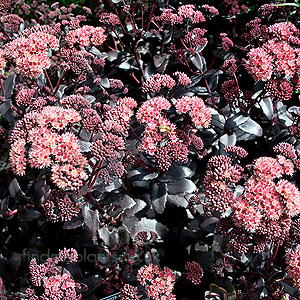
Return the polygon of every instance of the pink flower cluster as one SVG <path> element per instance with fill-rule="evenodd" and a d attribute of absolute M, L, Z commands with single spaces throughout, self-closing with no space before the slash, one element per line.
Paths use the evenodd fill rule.
<path fill-rule="evenodd" d="M 66 221 L 70 221 L 73 217 L 78 215 L 80 211 L 78 204 L 71 200 L 69 196 L 64 192 L 61 190 L 52 190 L 46 198 L 41 204 L 44 209 L 45 213 L 45 216 L 52 222 Z"/>
<path fill-rule="evenodd" d="M 278 155 L 276 159 L 271 157 L 261 157 L 255 160 L 252 166 L 253 174 L 245 183 L 243 195 L 237 197 L 237 201 L 232 206 L 236 225 L 241 227 L 251 232 L 256 232 L 262 226 L 269 222 L 278 222 L 286 216 L 293 217 L 300 214 L 300 191 L 293 183 L 285 179 L 278 180 L 284 175 L 289 176 L 293 175 L 294 171 L 294 166 L 291 160 L 282 155 Z M 289 155 L 293 155 L 293 150 L 284 143 L 282 144 L 283 151 Z M 280 151 L 280 144 L 275 147 L 275 151 Z"/>
<path fill-rule="evenodd" d="M 289 277 L 294 281 L 294 286 L 295 284 L 296 288 L 300 290 L 300 248 L 298 245 L 297 248 L 294 250 L 291 249 L 288 253 L 286 258 L 287 268 L 287 270 L 286 268 Z"/>
<path fill-rule="evenodd" d="M 77 300 L 78 296 L 77 289 L 79 288 L 79 284 L 76 283 L 69 272 L 64 271 L 63 265 L 61 271 L 58 267 L 59 262 L 65 261 L 63 256 L 67 256 L 70 262 L 77 262 L 77 252 L 73 249 L 65 249 L 60 251 L 59 257 L 48 258 L 45 263 L 38 265 L 35 258 L 31 260 L 29 267 L 31 275 L 31 280 L 34 286 L 41 287 L 43 288 L 43 294 L 38 297 L 33 289 L 28 288 L 25 293 L 26 299 L 30 300 L 37 299 L 44 300 L 48 299 L 65 300 Z"/>
<path fill-rule="evenodd" d="M 166 88 L 170 90 L 175 87 L 177 83 L 176 82 L 171 76 L 157 73 L 152 76 L 143 83 L 142 88 L 143 93 L 158 93 L 161 89 Z M 190 79 L 185 73 L 177 71 L 173 75 L 177 77 L 177 82 L 181 85 L 186 86 L 192 83 Z"/>
<path fill-rule="evenodd" d="M 191 119 L 195 126 L 201 126 L 205 128 L 209 126 L 212 117 L 209 109 L 204 103 L 202 99 L 196 96 L 191 97 L 187 96 L 185 96 L 181 98 L 176 100 L 175 106 L 178 112 L 181 113 L 189 113 Z"/>
<path fill-rule="evenodd" d="M 175 296 L 172 292 L 174 287 L 175 281 L 175 276 L 170 269 L 166 267 L 161 271 L 158 266 L 153 264 L 149 264 L 151 265 L 141 267 L 137 274 L 137 279 L 141 285 L 145 287 L 145 289 L 147 296 L 154 300 L 176 300 Z"/>
<path fill-rule="evenodd" d="M 119 98 L 115 106 L 114 107 L 104 104 L 102 108 L 104 112 L 101 117 L 94 109 L 89 109 L 94 113 L 94 118 L 89 123 L 89 131 L 97 134 L 97 138 L 92 142 L 90 148 L 94 156 L 97 160 L 96 168 L 99 163 L 99 175 L 104 183 L 108 183 L 112 180 L 112 176 L 121 177 L 124 173 L 125 169 L 121 160 L 122 156 L 121 151 L 125 150 L 125 141 L 124 137 L 128 134 L 129 122 L 133 114 L 133 110 L 137 105 L 136 101 L 132 98 L 127 97 L 123 98 Z M 90 116 L 86 116 L 84 121 Z M 104 163 L 105 167 L 102 167 Z"/>
<path fill-rule="evenodd" d="M 175 80 L 170 76 L 168 75 L 155 74 L 145 81 L 142 86 L 142 90 L 144 93 L 148 93 L 150 92 L 155 93 L 159 92 L 162 88 L 165 88 L 172 89 L 176 84 Z"/>
<path fill-rule="evenodd" d="M 200 265 L 200 264 L 194 261 L 190 262 L 188 262 L 185 264 L 185 268 L 187 271 L 186 278 L 192 282 L 193 284 L 198 285 L 201 283 L 201 279 L 203 276 L 204 275 L 203 270 Z"/>
<path fill-rule="evenodd" d="M 29 117 L 24 119 L 28 124 L 24 124 L 24 133 L 20 138 L 13 138 L 14 136 L 18 137 L 20 129 L 18 125 L 12 132 L 11 137 L 12 143 L 10 153 L 10 161 L 13 171 L 18 175 L 25 175 L 26 163 L 28 162 L 31 167 L 41 169 L 51 167 L 52 174 L 51 179 L 59 188 L 75 190 L 81 186 L 86 175 L 84 168 L 87 164 L 86 158 L 81 154 L 77 139 L 73 133 L 63 131 L 67 126 L 71 126 L 81 120 L 80 115 L 73 109 L 67 109 L 56 106 L 46 106 L 38 114 L 37 112 L 29 113 Z M 29 154 L 26 159 L 26 152 Z"/>
<path fill-rule="evenodd" d="M 140 123 L 145 123 L 146 127 L 144 132 L 144 136 L 140 146 L 141 150 L 146 151 L 147 153 L 155 158 L 155 163 L 158 170 L 165 171 L 174 163 L 178 161 L 187 162 L 188 151 L 187 146 L 178 138 L 175 125 L 169 121 L 166 117 L 162 115 L 162 111 L 167 110 L 171 107 L 171 103 L 163 97 L 156 97 L 148 100 L 140 107 L 136 115 L 137 119 Z M 163 145 L 160 143 L 164 141 Z"/>
<path fill-rule="evenodd" d="M 230 187 L 234 184 L 238 183 L 241 179 L 243 174 L 243 169 L 240 165 L 236 164 L 234 165 L 232 160 L 230 157 L 222 155 L 211 157 L 207 165 L 207 171 L 203 183 L 205 190 L 204 192 L 206 197 L 205 200 L 205 205 L 213 209 L 222 213 L 226 211 L 234 202 L 234 195 L 232 190 Z"/>
<path fill-rule="evenodd" d="M 273 77 L 277 78 L 283 76 L 286 78 L 292 78 L 296 73 L 300 66 L 299 49 L 295 48 L 294 44 L 299 45 L 300 37 L 299 31 L 292 23 L 282 22 L 268 27 L 268 30 L 272 37 L 260 47 L 256 48 L 252 48 L 248 54 L 249 59 L 246 64 L 245 67 L 255 80 L 267 81 Z"/>
<path fill-rule="evenodd" d="M 84 25 L 84 26 L 75 30 L 70 30 L 67 35 L 66 40 L 70 46 L 72 46 L 77 43 L 81 46 L 101 46 L 104 42 L 106 40 L 106 36 L 104 33 L 105 30 L 101 27 L 95 27 L 87 25 Z"/>
<path fill-rule="evenodd" d="M 120 293 L 121 300 L 138 300 L 140 299 L 137 294 L 138 292 L 137 288 L 132 286 L 128 284 L 126 284 L 121 288 Z"/>
<path fill-rule="evenodd" d="M 16 70 L 23 75 L 29 78 L 37 78 L 42 74 L 43 70 L 49 68 L 51 64 L 51 62 L 48 56 L 48 47 L 54 50 L 58 50 L 59 45 L 59 41 L 54 35 L 43 32 L 36 32 L 32 33 L 26 37 L 22 36 L 5 45 L 5 54 L 8 58 L 13 59 L 16 65 Z"/>
<path fill-rule="evenodd" d="M 185 19 L 191 19 L 193 24 L 203 22 L 205 22 L 205 18 L 201 12 L 202 11 L 195 11 L 195 6 L 190 4 L 186 4 L 188 5 L 183 5 L 178 8 L 178 10 L 177 14 L 173 13 L 173 9 L 164 9 L 162 13 L 159 17 L 159 20 L 163 22 L 164 23 L 171 23 L 171 25 L 175 25 L 177 23 L 181 24 L 184 20 Z"/>

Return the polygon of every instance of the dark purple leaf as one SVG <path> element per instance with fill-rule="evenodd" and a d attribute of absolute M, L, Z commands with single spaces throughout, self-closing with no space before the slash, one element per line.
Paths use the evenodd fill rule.
<path fill-rule="evenodd" d="M 261 108 L 266 117 L 270 120 L 272 120 L 274 111 L 273 110 L 273 102 L 271 98 L 272 97 L 266 97 L 268 98 L 263 98 L 259 103 L 259 105 Z"/>
<path fill-rule="evenodd" d="M 22 205 L 26 205 L 28 201 L 28 199 L 23 191 L 22 191 L 16 178 L 14 178 L 10 184 L 9 187 L 9 191 L 12 198 L 15 202 Z"/>
<path fill-rule="evenodd" d="M 182 207 L 187 208 L 188 206 L 188 202 L 185 198 L 185 196 L 184 198 L 185 193 L 182 193 L 174 195 L 169 194 L 168 197 L 168 201 L 178 207 Z"/>
<path fill-rule="evenodd" d="M 157 213 L 162 214 L 164 211 L 167 199 L 167 184 L 165 183 L 160 183 L 152 182 L 150 185 L 150 196 L 152 201 L 152 205 L 154 209 Z"/>
<path fill-rule="evenodd" d="M 195 191 L 196 189 L 196 187 L 194 183 L 190 180 L 184 178 L 184 179 L 174 182 L 168 183 L 168 192 L 171 194 L 187 193 L 191 193 Z"/>
<path fill-rule="evenodd" d="M 141 167 L 138 168 L 129 172 L 128 173 L 127 178 L 132 181 L 135 181 L 146 180 L 146 181 L 155 179 L 158 175 L 157 173 L 153 172 L 151 172 Z"/>
<path fill-rule="evenodd" d="M 153 219 L 143 218 L 131 228 L 131 232 L 130 233 L 133 238 L 137 233 L 138 233 L 142 231 L 147 231 L 151 232 L 151 231 L 155 232 L 158 236 L 158 237 L 163 238 L 167 235 L 168 230 L 167 227 L 163 225 L 155 220 Z"/>
<path fill-rule="evenodd" d="M 89 294 L 95 290 L 100 284 L 101 282 L 98 276 L 93 276 L 95 275 L 84 278 L 83 278 L 80 283 L 86 285 L 87 287 L 86 291 L 82 293 L 84 296 Z"/>
<path fill-rule="evenodd" d="M 41 213 L 35 210 L 30 210 L 26 208 L 19 210 L 18 218 L 19 217 L 21 221 L 27 222 L 32 221 L 40 217 L 41 215 Z"/>
<path fill-rule="evenodd" d="M 5 100 L 7 100 L 11 99 L 11 96 L 13 92 L 13 90 L 15 83 L 16 74 L 14 73 L 13 73 L 3 82 L 3 86 L 5 94 Z"/>
<path fill-rule="evenodd" d="M 207 68 L 206 66 L 206 62 L 204 57 L 198 53 L 195 54 L 195 55 L 191 57 L 191 61 L 198 70 L 202 73 L 204 73 L 205 72 Z"/>
<path fill-rule="evenodd" d="M 99 214 L 97 210 L 95 211 L 91 210 L 88 206 L 89 205 L 85 205 L 82 210 L 84 221 L 85 224 L 94 235 L 96 233 L 99 227 Z"/>
<path fill-rule="evenodd" d="M 167 182 L 176 181 L 180 179 L 187 178 L 188 178 L 193 175 L 193 171 L 189 168 L 186 166 L 178 164 L 174 164 L 174 165 L 170 167 L 168 171 L 160 176 L 159 178 L 160 182 Z"/>

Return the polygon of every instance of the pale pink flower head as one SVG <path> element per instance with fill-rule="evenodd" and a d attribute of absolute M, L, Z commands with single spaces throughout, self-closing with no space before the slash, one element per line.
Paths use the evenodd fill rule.
<path fill-rule="evenodd" d="M 150 123 L 154 121 L 152 120 L 156 120 L 162 115 L 160 115 L 162 110 L 166 110 L 170 109 L 171 105 L 171 104 L 168 100 L 163 97 L 156 97 L 150 99 L 143 103 L 141 107 L 138 110 L 136 115 L 137 119 L 140 123 Z"/>
<path fill-rule="evenodd" d="M 260 225 L 262 217 L 263 217 L 259 209 L 248 202 L 246 198 L 240 197 L 236 199 L 236 200 L 232 207 L 234 214 L 233 218 L 237 226 L 239 226 L 251 232 L 255 232 L 255 231 Z"/>
<path fill-rule="evenodd" d="M 139 300 L 138 292 L 137 288 L 128 284 L 126 284 L 121 288 L 120 293 L 121 300 Z"/>
<path fill-rule="evenodd" d="M 272 37 L 273 38 L 280 41 L 289 41 L 294 34 L 299 35 L 299 29 L 297 29 L 295 25 L 290 22 L 279 22 L 281 23 L 276 23 L 268 27 L 268 30 Z"/>
<path fill-rule="evenodd" d="M 294 284 L 299 291 L 300 289 L 300 249 L 299 244 L 294 251 L 291 249 L 287 255 L 286 259 L 287 269 L 286 268 L 289 277 L 294 281 Z"/>
<path fill-rule="evenodd" d="M 280 194 L 276 190 L 276 184 L 272 181 L 268 181 L 261 177 L 257 176 L 253 176 L 245 183 L 245 196 L 250 203 L 254 205 L 266 218 L 277 220 L 282 214 L 284 209 Z"/>
<path fill-rule="evenodd" d="M 261 157 L 257 159 L 254 162 L 253 168 L 257 176 L 267 180 L 276 178 L 280 178 L 284 173 L 284 171 L 282 167 L 277 160 L 271 157 Z"/>
<path fill-rule="evenodd" d="M 286 208 L 286 213 L 292 217 L 298 215 L 300 212 L 300 192 L 298 188 L 292 183 L 288 181 L 283 179 L 278 182 L 276 186 L 276 190 L 282 195 Z"/>
<path fill-rule="evenodd" d="M 176 101 L 175 106 L 178 112 L 181 113 L 189 113 L 191 119 L 195 126 L 201 126 L 205 128 L 209 126 L 212 117 L 209 109 L 204 103 L 202 99 L 196 96 L 191 97 L 187 96 L 184 96 Z"/>
<path fill-rule="evenodd" d="M 255 80 L 259 80 L 266 81 L 271 78 L 273 70 L 273 58 L 262 48 L 252 48 L 248 54 L 249 59 L 246 64 L 245 66 L 247 70 L 252 76 Z"/>
<path fill-rule="evenodd" d="M 177 76 L 178 80 L 178 82 L 180 85 L 187 86 L 191 84 L 192 84 L 192 81 L 184 72 L 180 72 L 178 71 L 172 74 L 175 76 Z"/>
<path fill-rule="evenodd" d="M 99 46 L 103 44 L 107 37 L 104 33 L 104 29 L 101 27 L 95 27 L 88 25 L 84 25 L 83 27 L 72 30 L 69 31 L 66 37 L 66 40 L 70 46 L 73 46 L 73 44 L 77 43 L 81 46 L 91 46 L 89 45 Z"/>
<path fill-rule="evenodd" d="M 25 175 L 26 165 L 26 159 L 25 154 L 26 150 L 25 145 L 26 147 L 26 140 L 22 139 L 19 139 L 16 143 L 11 144 L 10 154 L 10 158 L 9 158 L 11 169 L 12 167 L 13 172 L 20 176 L 21 176 Z"/>
<path fill-rule="evenodd" d="M 277 157 L 276 157 L 278 161 L 282 167 L 285 173 L 286 174 L 290 176 L 292 176 L 294 173 L 294 165 L 291 160 L 287 159 L 285 156 L 281 155 L 277 155 Z"/>
<path fill-rule="evenodd" d="M 189 19 L 190 18 L 194 15 L 195 11 L 195 6 L 191 4 L 186 4 L 188 5 L 183 5 L 178 8 L 178 14 L 180 17 Z"/>

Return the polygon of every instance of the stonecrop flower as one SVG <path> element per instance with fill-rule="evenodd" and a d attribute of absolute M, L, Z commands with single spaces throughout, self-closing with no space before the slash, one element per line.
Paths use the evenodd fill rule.
<path fill-rule="evenodd" d="M 34 286 L 40 287 L 43 292 L 41 296 L 37 296 L 35 291 L 29 287 L 25 292 L 25 296 L 27 300 L 38 299 L 45 299 L 68 300 L 77 300 L 79 295 L 78 296 L 77 290 L 79 289 L 80 285 L 75 282 L 70 273 L 64 270 L 64 266 L 59 266 L 60 261 L 64 264 L 67 259 L 71 263 L 77 261 L 77 253 L 75 249 L 67 249 L 59 250 L 59 257 L 48 258 L 44 264 L 38 264 L 35 258 L 32 259 L 29 265 L 31 276 L 31 281 Z"/>
<path fill-rule="evenodd" d="M 70 46 L 72 46 L 76 43 L 77 43 L 81 46 L 91 46 L 89 45 L 97 46 L 101 46 L 104 42 L 105 41 L 107 36 L 104 34 L 105 30 L 101 27 L 95 27 L 87 25 L 84 25 L 83 27 L 72 30 L 69 31 L 66 37 L 66 40 Z"/>
<path fill-rule="evenodd" d="M 172 292 L 174 287 L 175 281 L 175 275 L 170 269 L 166 267 L 161 271 L 158 266 L 153 264 L 149 264 L 151 265 L 141 267 L 137 274 L 137 279 L 140 284 L 145 287 L 145 289 L 147 296 L 154 300 L 162 300 L 160 299 L 169 300 L 176 300 L 175 296 Z"/>
<path fill-rule="evenodd" d="M 246 68 L 248 72 L 252 75 L 255 80 L 259 80 L 266 81 L 271 78 L 273 70 L 273 58 L 262 48 L 252 48 L 248 54 L 249 60 L 247 63 Z"/>
<path fill-rule="evenodd" d="M 273 77 L 277 78 L 281 76 L 285 78 L 289 79 L 296 75 L 299 67 L 299 50 L 300 36 L 299 31 L 293 24 L 285 22 L 277 23 L 268 27 L 268 30 L 272 37 L 264 43 L 260 47 L 251 49 L 248 54 L 249 59 L 246 63 L 245 67 L 255 80 L 267 81 Z"/>
<path fill-rule="evenodd" d="M 203 276 L 204 275 L 203 270 L 199 263 L 198 263 L 194 261 L 190 262 L 187 262 L 185 265 L 185 269 L 187 270 L 186 277 L 187 279 L 193 283 L 193 284 L 198 285 L 201 283 L 201 279 Z"/>
<path fill-rule="evenodd" d="M 16 65 L 16 71 L 29 78 L 37 78 L 42 74 L 43 70 L 49 68 L 51 64 L 48 54 L 48 47 L 54 50 L 58 50 L 59 46 L 59 41 L 54 35 L 40 31 L 38 31 L 25 36 L 21 36 L 16 39 L 5 45 L 4 50 L 6 56 L 14 61 Z"/>
<path fill-rule="evenodd" d="M 288 253 L 286 259 L 287 267 L 286 271 L 287 270 L 288 275 L 294 282 L 294 284 L 299 291 L 300 289 L 300 249 L 299 244 L 295 250 L 291 249 Z"/>
<path fill-rule="evenodd" d="M 178 112 L 181 113 L 189 113 L 191 119 L 195 126 L 201 126 L 205 128 L 207 128 L 209 125 L 211 121 L 212 115 L 211 117 L 211 112 L 208 107 L 204 104 L 204 101 L 200 98 L 196 96 L 191 97 L 185 96 L 181 98 L 176 100 L 175 106 Z"/>
<path fill-rule="evenodd" d="M 39 112 L 33 112 L 25 114 L 24 118 L 17 123 L 11 134 L 10 141 L 11 141 L 10 160 L 11 167 L 17 175 L 24 175 L 27 162 L 31 167 L 41 169 L 51 167 L 51 179 L 59 188 L 66 189 L 76 190 L 81 186 L 86 175 L 84 169 L 87 165 L 87 160 L 81 153 L 77 138 L 72 132 L 64 132 L 67 126 L 71 126 L 81 120 L 80 114 L 73 109 L 67 109 L 56 106 L 46 106 Z"/>

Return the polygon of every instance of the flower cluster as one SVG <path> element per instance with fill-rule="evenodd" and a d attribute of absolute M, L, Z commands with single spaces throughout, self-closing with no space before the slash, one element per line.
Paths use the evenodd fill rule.
<path fill-rule="evenodd" d="M 206 197 L 205 201 L 205 205 L 209 207 L 222 213 L 226 211 L 234 202 L 234 195 L 231 186 L 239 182 L 242 177 L 244 168 L 237 164 L 234 165 L 232 159 L 228 156 L 221 155 L 219 156 L 214 156 L 208 161 L 206 174 L 204 178 L 203 184 L 205 188 L 204 192 Z"/>
<path fill-rule="evenodd" d="M 193 284 L 198 285 L 201 283 L 201 279 L 203 276 L 203 271 L 199 263 L 193 261 L 191 262 L 187 262 L 185 266 L 185 269 L 188 271 L 186 275 L 186 278 L 192 282 Z"/>
<path fill-rule="evenodd" d="M 276 244 L 281 244 L 287 239 L 292 223 L 292 218 L 300 215 L 300 192 L 296 185 L 288 179 L 294 174 L 294 165 L 298 158 L 297 152 L 291 144 L 285 143 L 281 143 L 274 147 L 275 152 L 279 153 L 276 158 L 268 157 L 261 157 L 253 161 L 253 164 L 248 166 L 252 170 L 252 175 L 245 182 L 241 191 L 235 196 L 232 189 L 230 203 L 232 213 L 227 219 L 237 227 L 236 232 L 236 236 L 242 237 L 244 235 L 252 236 L 256 244 L 254 248 L 258 251 L 262 251 L 267 243 L 272 241 Z M 232 237 L 233 232 L 227 231 L 224 221 L 219 226 L 219 233 Z M 211 174 L 208 172 L 205 178 L 205 183 L 210 178 Z M 215 172 L 213 178 L 225 176 Z M 237 250 L 239 251 L 246 251 L 248 247 Z M 212 188 L 207 185 L 207 189 Z M 210 195 L 206 190 L 206 194 Z"/>
<path fill-rule="evenodd" d="M 209 109 L 204 103 L 202 99 L 196 96 L 192 97 L 185 96 L 181 98 L 176 100 L 175 106 L 178 112 L 181 113 L 189 113 L 191 119 L 195 126 L 201 126 L 205 128 L 209 126 L 212 117 Z"/>
<path fill-rule="evenodd" d="M 137 288 L 130 285 L 128 284 L 126 284 L 121 288 L 120 293 L 121 300 L 138 300 L 140 299 L 137 294 Z"/>
<path fill-rule="evenodd" d="M 132 98 L 127 97 L 118 99 L 116 105 L 112 107 L 108 105 L 103 105 L 104 112 L 100 118 L 99 114 L 93 109 L 89 109 L 89 113 L 82 119 L 83 126 L 88 131 L 90 131 L 98 137 L 92 141 L 90 149 L 97 162 L 94 168 L 99 167 L 98 174 L 104 183 L 109 183 L 115 175 L 117 177 L 122 177 L 125 171 L 124 166 L 121 160 L 122 158 L 121 152 L 125 149 L 125 140 L 124 138 L 127 134 L 131 117 L 133 114 L 133 110 L 137 105 L 136 101 Z M 93 118 L 90 118 L 92 113 Z"/>
<path fill-rule="evenodd" d="M 68 195 L 64 192 L 60 190 L 54 190 L 49 193 L 49 194 L 44 201 L 43 200 L 42 206 L 44 209 L 46 217 L 52 222 L 65 221 L 70 221 L 73 217 L 78 215 L 80 211 L 79 207 L 76 203 L 72 201 Z"/>
<path fill-rule="evenodd" d="M 145 287 L 145 289 L 147 296 L 154 300 L 159 300 L 163 299 L 168 300 L 175 300 L 175 296 L 172 292 L 174 287 L 175 280 L 175 276 L 170 269 L 166 267 L 161 271 L 158 266 L 153 264 L 149 264 L 151 265 L 141 267 L 137 274 L 137 279 L 140 284 Z"/>
<path fill-rule="evenodd" d="M 51 167 L 51 179 L 59 188 L 75 190 L 81 186 L 86 175 L 84 168 L 87 164 L 87 161 L 81 153 L 76 136 L 72 133 L 63 131 L 68 127 L 80 121 L 80 115 L 73 109 L 67 109 L 56 106 L 46 106 L 39 113 L 35 112 L 29 113 L 17 124 L 11 134 L 11 140 L 10 161 L 13 171 L 18 175 L 25 175 L 26 163 L 28 162 L 31 167 L 41 169 Z"/>
<path fill-rule="evenodd" d="M 287 255 L 286 259 L 287 267 L 287 271 L 288 275 L 293 281 L 295 286 L 299 289 L 300 289 L 300 250 L 299 246 L 294 250 L 290 250 Z"/>
<path fill-rule="evenodd" d="M 81 46 L 101 46 L 104 42 L 106 40 L 106 36 L 104 33 L 105 30 L 101 27 L 95 27 L 87 25 L 84 26 L 75 30 L 70 30 L 66 36 L 66 40 L 70 46 L 72 46 L 77 43 Z"/>
<path fill-rule="evenodd" d="M 43 288 L 43 293 L 41 296 L 37 296 L 34 289 L 28 288 L 25 293 L 26 299 L 30 300 L 35 299 L 54 299 L 61 300 L 65 299 L 72 300 L 78 300 L 78 295 L 77 291 L 80 286 L 75 282 L 70 273 L 64 270 L 64 266 L 61 267 L 61 271 L 58 267 L 58 265 L 62 260 L 65 264 L 65 258 L 68 258 L 70 262 L 77 262 L 77 252 L 73 249 L 65 249 L 60 251 L 59 257 L 48 258 L 44 264 L 38 264 L 35 258 L 31 260 L 29 267 L 31 275 L 31 280 L 34 286 Z"/>
<path fill-rule="evenodd" d="M 48 54 L 48 49 L 49 47 L 54 50 L 58 50 L 59 45 L 59 41 L 54 35 L 46 33 L 41 31 L 36 32 L 32 33 L 26 37 L 22 36 L 16 39 L 5 45 L 5 55 L 9 58 L 14 60 L 16 65 L 16 71 L 29 78 L 34 78 L 38 77 L 42 74 L 43 70 L 49 68 L 51 64 Z"/>
<path fill-rule="evenodd" d="M 298 29 L 291 23 L 281 22 L 268 27 L 268 31 L 270 38 L 264 42 L 262 46 L 257 48 L 252 48 L 248 54 L 249 59 L 246 63 L 245 66 L 248 72 L 252 75 L 255 80 L 269 81 L 271 79 L 280 80 L 285 79 L 281 81 L 279 91 L 272 93 L 272 89 L 270 87 L 266 89 L 271 92 L 272 96 L 278 97 L 278 100 L 289 100 L 293 91 L 292 83 L 297 90 L 299 87 L 299 80 L 297 72 L 300 66 L 299 53 L 300 34 Z M 274 88 L 278 88 L 276 84 Z"/>

